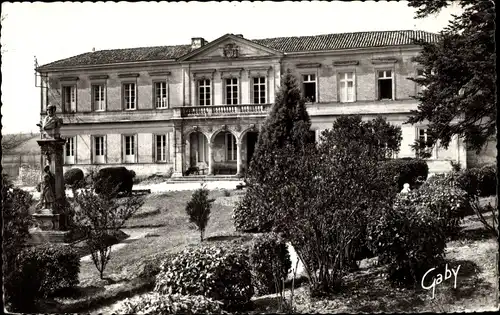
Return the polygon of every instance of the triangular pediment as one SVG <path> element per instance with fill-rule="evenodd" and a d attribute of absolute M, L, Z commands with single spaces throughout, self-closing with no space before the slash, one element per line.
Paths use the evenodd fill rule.
<path fill-rule="evenodd" d="M 235 35 L 227 34 L 201 47 L 182 57 L 179 61 L 190 61 L 213 60 L 221 60 L 240 59 L 260 57 L 271 57 L 275 56 L 278 57 L 284 55 L 280 52 Z"/>

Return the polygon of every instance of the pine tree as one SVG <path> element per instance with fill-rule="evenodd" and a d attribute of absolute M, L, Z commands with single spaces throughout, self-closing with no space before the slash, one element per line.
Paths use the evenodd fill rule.
<path fill-rule="evenodd" d="M 248 230 L 269 231 L 273 225 L 273 216 L 276 211 L 276 207 L 287 207 L 279 203 L 279 197 L 274 192 L 288 177 L 292 176 L 293 168 L 297 167 L 296 162 L 301 158 L 297 158 L 314 149 L 314 139 L 310 132 L 311 122 L 305 106 L 305 102 L 301 94 L 297 80 L 288 69 L 282 78 L 282 84 L 276 96 L 276 101 L 269 115 L 260 131 L 255 151 L 251 161 L 247 180 L 249 187 L 247 192 L 241 203 L 236 208 L 234 214 L 235 226 L 240 230 Z"/>
<path fill-rule="evenodd" d="M 208 198 L 209 191 L 203 186 L 193 192 L 191 200 L 187 203 L 186 208 L 186 213 L 188 214 L 190 222 L 195 224 L 200 232 L 200 240 L 203 241 L 206 227 L 208 222 L 212 204 L 211 204 L 214 200 Z"/>
<path fill-rule="evenodd" d="M 413 111 L 408 123 L 414 124 L 425 121 L 429 121 L 428 139 L 427 143 L 416 143 L 415 147 L 432 147 L 438 139 L 440 144 L 446 148 L 454 136 L 458 136 L 465 141 L 469 149 L 473 149 L 479 152 L 488 142 L 491 137 L 496 135 L 496 84 L 495 5 L 493 1 L 461 0 L 459 4 L 464 10 L 463 14 L 454 17 L 449 26 L 440 33 L 440 39 L 434 43 L 428 43 L 421 41 L 417 41 L 423 48 L 420 54 L 414 60 L 423 66 L 424 74 L 422 78 L 410 78 L 415 82 L 426 87 L 423 92 L 415 97 L 420 103 L 417 110 Z M 452 1 L 438 0 L 409 0 L 409 6 L 417 8 L 417 18 L 422 18 L 438 12 L 443 8 L 450 5 Z"/>

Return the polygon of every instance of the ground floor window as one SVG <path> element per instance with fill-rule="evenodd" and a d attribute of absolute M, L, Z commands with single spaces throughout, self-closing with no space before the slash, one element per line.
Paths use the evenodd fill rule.
<path fill-rule="evenodd" d="M 225 139 L 226 151 L 226 161 L 236 161 L 237 157 L 237 150 L 236 139 L 234 135 L 230 133 L 226 133 Z"/>

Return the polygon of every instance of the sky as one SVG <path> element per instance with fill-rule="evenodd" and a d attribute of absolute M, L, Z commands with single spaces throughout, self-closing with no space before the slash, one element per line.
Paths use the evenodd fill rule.
<path fill-rule="evenodd" d="M 40 89 L 35 86 L 34 55 L 40 65 L 95 50 L 155 46 L 190 44 L 192 37 L 201 37 L 210 42 L 227 33 L 240 34 L 249 39 L 289 36 L 301 36 L 348 32 L 396 30 L 419 30 L 438 32 L 447 26 L 452 14 L 460 14 L 461 8 L 455 4 L 436 15 L 423 19 L 414 19 L 415 9 L 407 6 L 407 1 L 376 2 L 372 1 L 363 2 L 357 1 L 349 2 L 337 1 L 319 2 L 225 2 L 161 2 L 145 2 L 49 3 L 38 2 L 30 3 L 2 3 L 1 43 L 2 47 L 2 75 L 1 90 L 2 134 L 37 131 L 36 125 L 39 121 Z"/>

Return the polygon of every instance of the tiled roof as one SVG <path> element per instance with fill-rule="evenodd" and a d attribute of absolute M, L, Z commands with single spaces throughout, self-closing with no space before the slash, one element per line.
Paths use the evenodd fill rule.
<path fill-rule="evenodd" d="M 439 35 L 423 31 L 402 30 L 404 31 L 381 31 L 367 32 L 345 33 L 331 34 L 311 36 L 289 37 L 285 37 L 251 40 L 254 42 L 282 52 L 298 52 L 328 50 L 334 50 L 354 48 L 411 45 L 414 39 L 422 39 L 428 42 L 436 41 Z"/>
<path fill-rule="evenodd" d="M 290 37 L 283 37 L 251 40 L 259 44 L 285 53 L 290 52 L 300 52 L 326 50 L 335 50 L 357 48 L 410 45 L 412 44 L 414 39 L 422 39 L 428 42 L 432 42 L 437 40 L 439 36 L 438 34 L 421 31 L 404 30 L 402 31 L 384 31 L 364 32 L 331 34 L 310 36 Z M 106 64 L 132 62 L 138 61 L 169 60 L 179 58 L 191 52 L 191 45 L 179 45 L 175 46 L 164 46 L 121 49 L 105 50 L 90 52 L 53 62 L 42 66 L 37 69 L 41 70 L 48 70 L 52 68 Z"/>

